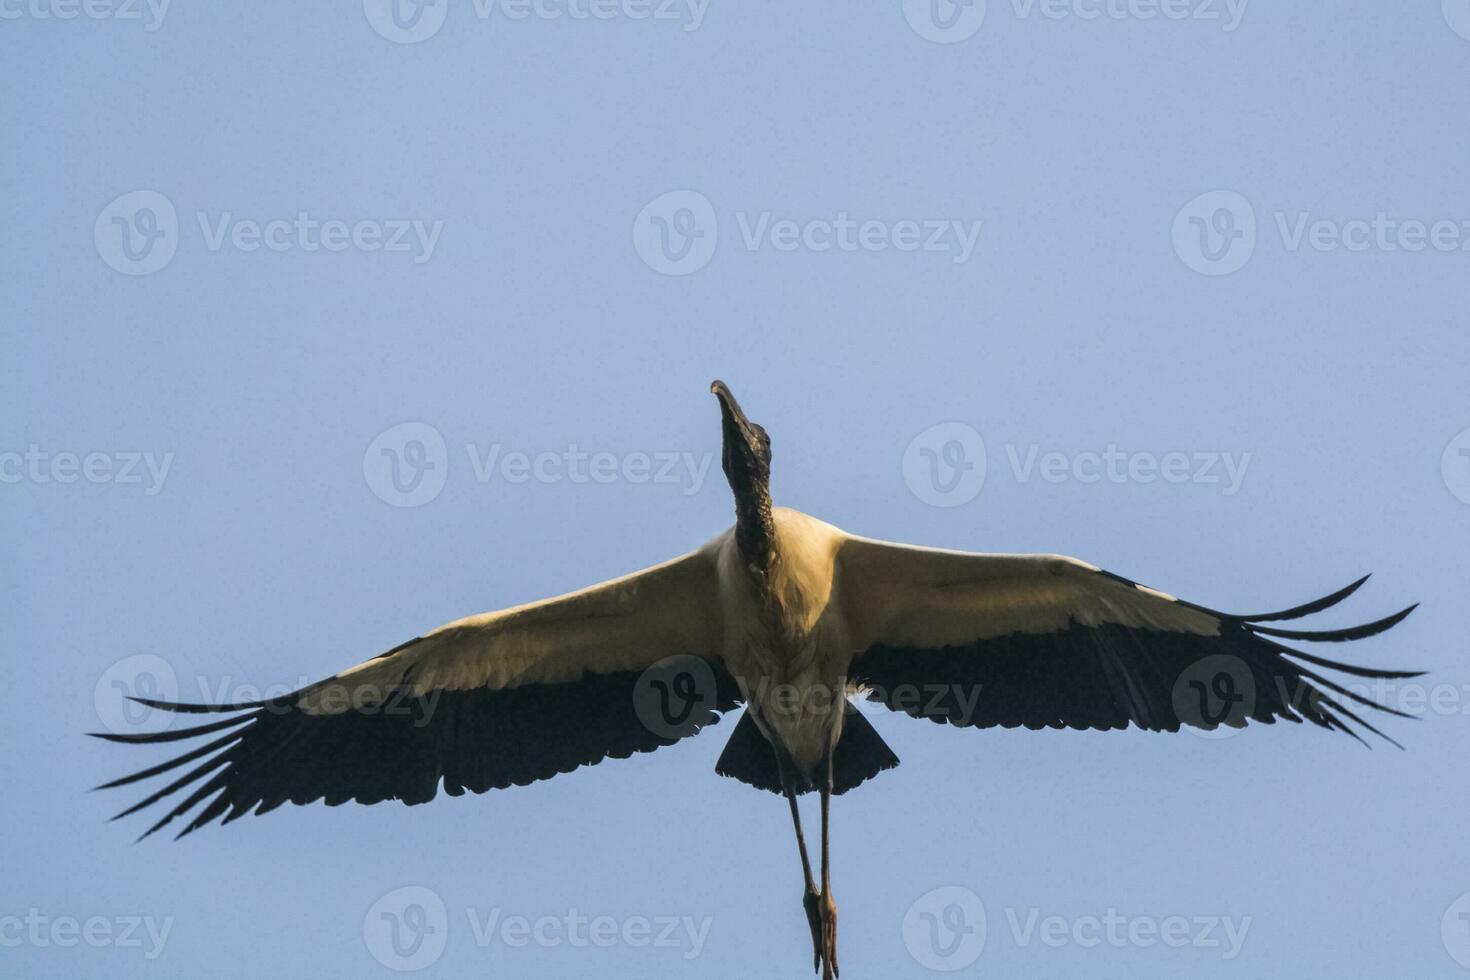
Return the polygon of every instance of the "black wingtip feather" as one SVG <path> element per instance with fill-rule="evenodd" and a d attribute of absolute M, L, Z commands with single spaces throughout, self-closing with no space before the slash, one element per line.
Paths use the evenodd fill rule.
<path fill-rule="evenodd" d="M 197 748 L 187 753 L 136 773 L 116 779 L 93 788 L 94 790 L 113 788 L 131 784 L 172 770 L 221 749 L 234 745 L 242 738 L 243 732 L 232 732 L 219 739 Z"/>
<path fill-rule="evenodd" d="M 1396 613 L 1376 621 L 1355 627 L 1322 631 L 1284 630 L 1247 623 L 1247 628 L 1256 633 L 1280 638 L 1316 642 L 1340 642 L 1368 638 L 1386 631 L 1401 622 L 1417 608 L 1418 602 Z"/>
<path fill-rule="evenodd" d="M 1320 701 L 1354 722 L 1403 751 L 1404 746 L 1391 737 L 1387 735 L 1352 711 L 1324 695 Z M 1358 740 L 1371 750 L 1372 746 L 1360 738 Z"/>
<path fill-rule="evenodd" d="M 252 710 L 269 706 L 272 702 L 264 701 L 242 702 L 230 704 L 205 704 L 172 702 L 132 695 L 127 695 L 128 699 L 149 707 L 179 713 L 225 713 Z"/>
<path fill-rule="evenodd" d="M 1356 693 L 1313 671 L 1302 668 L 1301 675 L 1327 687 L 1331 690 L 1365 706 L 1370 707 L 1382 712 L 1400 717 L 1412 719 L 1417 717 L 1399 709 L 1388 706 Z"/>
<path fill-rule="evenodd" d="M 1351 675 L 1376 679 L 1410 679 L 1424 676 L 1428 671 L 1405 671 L 1363 667 L 1310 654 L 1264 638 L 1259 638 L 1279 654 Z"/>
<path fill-rule="evenodd" d="M 1372 577 L 1370 572 L 1336 592 L 1313 601 L 1285 610 L 1272 613 L 1233 617 L 1248 622 L 1267 622 L 1297 619 L 1322 611 L 1338 604 L 1353 594 Z"/>
<path fill-rule="evenodd" d="M 690 720 L 690 730 L 671 736 L 651 729 L 638 713 L 638 671 L 584 675 L 578 682 L 415 694 L 400 686 L 381 709 L 312 715 L 297 707 L 299 694 L 271 700 L 230 705 L 179 705 L 147 698 L 133 699 L 150 707 L 194 713 L 238 710 L 246 713 L 175 732 L 104 738 L 129 743 L 166 741 L 218 731 L 212 744 L 105 785 L 120 786 L 181 767 L 186 773 L 118 815 L 119 819 L 175 794 L 186 796 L 136 839 L 140 841 L 183 817 L 177 839 L 216 821 L 230 822 L 249 813 L 262 814 L 288 803 L 398 800 L 408 805 L 433 799 L 441 783 L 448 794 L 523 785 L 608 758 L 620 758 L 661 747 L 711 724 L 740 702 L 738 683 L 721 668 L 715 671 L 714 703 Z"/>
<path fill-rule="evenodd" d="M 90 732 L 85 734 L 90 736 L 112 742 L 130 744 L 146 744 L 172 742 L 207 734 L 251 721 L 254 715 L 242 715 L 194 727 L 142 733 L 104 733 Z"/>
<path fill-rule="evenodd" d="M 1134 726 L 1149 730 L 1177 732 L 1183 724 L 1203 728 L 1212 726 L 1180 715 L 1179 686 L 1196 666 L 1219 654 L 1232 657 L 1251 671 L 1256 701 L 1248 719 L 1267 724 L 1277 717 L 1351 735 L 1366 746 L 1361 730 L 1403 747 L 1325 693 L 1397 716 L 1411 716 L 1396 707 L 1378 703 L 1304 667 L 1307 663 L 1361 677 L 1396 680 L 1422 676 L 1423 672 L 1365 668 L 1301 652 L 1271 637 L 1333 642 L 1371 637 L 1393 627 L 1413 612 L 1417 605 L 1363 626 L 1337 630 L 1291 631 L 1258 625 L 1258 621 L 1296 618 L 1330 607 L 1362 587 L 1366 575 L 1330 596 L 1284 611 L 1248 618 L 1191 606 L 1219 619 L 1219 635 L 1206 637 L 1165 630 L 1135 629 L 1115 623 L 1085 626 L 1074 621 L 1054 634 L 1013 633 L 946 648 L 893 648 L 877 644 L 855 659 L 851 679 L 878 692 L 916 684 L 943 689 L 988 691 L 971 705 L 949 696 L 924 709 L 879 696 L 891 707 L 936 722 L 971 727 L 1033 728 L 1059 727 L 1107 729 Z"/>

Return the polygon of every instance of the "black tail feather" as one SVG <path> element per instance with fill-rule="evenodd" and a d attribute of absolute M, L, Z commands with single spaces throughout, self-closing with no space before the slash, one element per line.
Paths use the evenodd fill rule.
<path fill-rule="evenodd" d="M 789 773 L 794 793 L 803 794 L 815 790 L 824 774 L 798 772 L 792 763 L 778 764 L 777 749 L 760 730 L 748 710 L 743 713 L 715 766 L 718 774 L 735 778 L 757 788 L 780 794 L 784 791 L 781 777 L 783 770 Z M 864 716 L 850 704 L 844 719 L 842 734 L 833 755 L 833 795 L 840 795 L 882 772 L 897 766 L 900 761 Z"/>
<path fill-rule="evenodd" d="M 760 731 L 747 710 L 742 713 L 716 764 L 716 774 L 732 777 L 757 788 L 780 794 L 783 788 L 775 749 Z"/>

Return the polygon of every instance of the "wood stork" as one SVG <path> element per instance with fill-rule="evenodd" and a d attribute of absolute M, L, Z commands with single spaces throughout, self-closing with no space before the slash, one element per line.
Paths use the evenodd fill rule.
<path fill-rule="evenodd" d="M 915 717 L 967 727 L 1179 730 L 1303 720 L 1359 738 L 1356 727 L 1386 737 L 1347 706 L 1348 701 L 1398 714 L 1312 669 L 1325 668 L 1367 678 L 1407 678 L 1418 673 L 1355 667 L 1287 647 L 1282 641 L 1346 641 L 1372 636 L 1394 626 L 1415 607 L 1357 628 L 1302 632 L 1263 624 L 1315 614 L 1347 598 L 1364 580 L 1314 602 L 1266 615 L 1229 615 L 1164 594 L 1070 557 L 975 554 L 900 545 L 854 536 L 805 514 L 771 505 L 769 437 L 746 417 L 726 384 L 714 382 L 722 423 L 722 464 L 735 498 L 736 525 L 697 550 L 657 566 L 569 595 L 455 621 L 290 695 L 257 702 L 205 705 L 133 699 L 170 712 L 230 714 L 207 724 L 146 734 L 98 734 L 114 742 L 151 744 L 215 736 L 175 758 L 104 785 L 124 786 L 198 763 L 117 816 L 122 817 L 189 789 L 143 836 L 200 807 L 177 835 L 290 803 L 427 802 L 441 785 L 452 796 L 523 784 L 672 743 L 743 704 L 744 710 L 716 766 L 717 772 L 783 795 L 789 804 L 804 877 L 803 903 L 813 939 L 813 965 L 830 978 L 838 973 L 828 838 L 830 800 L 899 762 L 849 698 L 857 693 Z M 820 885 L 813 876 L 796 800 L 811 789 L 821 793 Z"/>

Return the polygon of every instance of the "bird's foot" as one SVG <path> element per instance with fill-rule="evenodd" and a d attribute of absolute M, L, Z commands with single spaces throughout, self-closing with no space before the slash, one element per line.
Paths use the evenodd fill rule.
<path fill-rule="evenodd" d="M 823 980 L 833 980 L 841 975 L 837 959 L 836 942 L 837 914 L 835 904 L 828 895 L 822 895 L 819 906 L 821 924 L 821 958 L 823 966 Z"/>
<path fill-rule="evenodd" d="M 803 897 L 803 904 L 809 924 L 813 946 L 813 968 L 814 973 L 821 967 L 823 947 L 822 943 L 823 931 L 821 914 L 822 897 L 813 890 L 807 890 Z"/>

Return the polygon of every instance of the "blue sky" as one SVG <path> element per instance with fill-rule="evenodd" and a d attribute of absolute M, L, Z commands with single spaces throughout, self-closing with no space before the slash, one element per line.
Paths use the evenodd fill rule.
<path fill-rule="evenodd" d="M 11 682 L 0 759 L 0 963 L 6 976 L 392 976 L 411 966 L 430 976 L 806 976 L 799 872 L 782 803 L 712 773 L 730 722 L 670 748 L 513 791 L 413 807 L 290 808 L 172 843 L 105 820 L 135 796 L 85 792 L 144 758 L 80 733 L 140 724 L 118 706 L 123 689 L 230 698 L 312 681 L 447 620 L 568 590 L 688 551 L 732 521 L 708 381 L 722 376 L 774 438 L 776 498 L 860 534 L 973 550 L 1065 552 L 1217 609 L 1286 607 L 1376 572 L 1335 625 L 1424 604 L 1401 628 L 1344 652 L 1358 661 L 1432 671 L 1383 694 L 1423 720 L 1388 720 L 1407 753 L 1285 724 L 1226 737 L 958 730 L 871 715 L 904 764 L 833 804 L 841 951 L 850 975 L 1131 976 L 1463 976 L 1470 967 L 1464 766 L 1470 687 L 1463 614 L 1470 499 L 1470 275 L 1470 2 L 1296 3 L 1118 0 L 795 4 L 619 0 L 211 5 L 0 0 L 5 145 L 0 508 L 10 556 L 0 567 Z"/>

